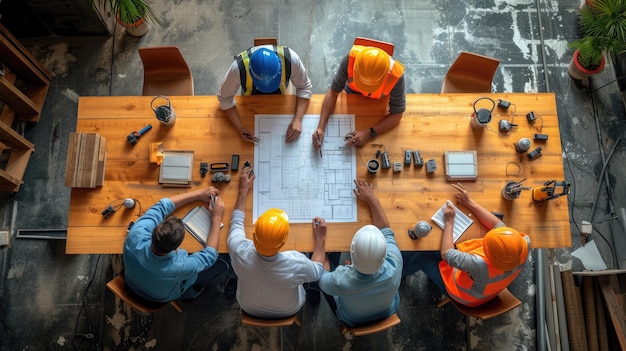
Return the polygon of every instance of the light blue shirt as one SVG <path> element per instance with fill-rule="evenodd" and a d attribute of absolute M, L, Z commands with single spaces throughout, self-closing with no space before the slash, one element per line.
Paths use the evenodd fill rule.
<path fill-rule="evenodd" d="M 195 283 L 199 272 L 209 268 L 216 262 L 218 255 L 217 251 L 211 247 L 206 247 L 202 250 L 189 255 L 186 250 L 180 249 L 174 250 L 163 256 L 158 256 L 151 251 L 151 237 L 153 229 L 174 211 L 175 207 L 170 199 L 164 198 L 149 209 L 132 227 L 125 241 L 123 252 L 126 284 L 141 297 L 158 302 L 167 302 L 180 298 L 183 293 Z"/>
<path fill-rule="evenodd" d="M 340 265 L 332 272 L 325 271 L 319 282 L 320 287 L 327 295 L 333 295 L 337 304 L 337 317 L 351 327 L 366 324 L 389 317 L 396 312 L 400 300 L 398 291 L 401 281 L 402 268 L 403 264 L 401 253 L 395 241 L 394 234 L 389 227 L 381 230 L 387 241 L 387 255 L 380 269 L 375 274 L 364 274 L 359 272 L 351 265 Z"/>

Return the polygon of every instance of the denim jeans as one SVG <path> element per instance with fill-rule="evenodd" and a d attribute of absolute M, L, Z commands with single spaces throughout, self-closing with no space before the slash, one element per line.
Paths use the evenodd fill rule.
<path fill-rule="evenodd" d="M 200 272 L 198 276 L 194 285 L 200 285 L 204 287 L 210 286 L 230 270 L 230 259 L 228 254 L 220 254 L 216 262 L 210 267 Z"/>
<path fill-rule="evenodd" d="M 433 283 L 435 283 L 442 293 L 448 296 L 439 268 L 439 262 L 442 260 L 440 251 L 402 251 L 403 265 L 403 271 L 402 275 L 405 276 L 415 273 L 420 270 L 426 274 Z"/>

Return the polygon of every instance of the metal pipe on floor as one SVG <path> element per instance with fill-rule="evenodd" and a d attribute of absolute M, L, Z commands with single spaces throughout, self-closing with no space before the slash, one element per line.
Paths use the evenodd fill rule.
<path fill-rule="evenodd" d="M 537 291 L 536 302 L 536 309 L 537 351 L 546 351 L 546 341 L 547 343 L 545 325 L 545 294 L 544 268 L 545 262 L 543 249 L 537 249 L 536 278 L 537 282 L 536 293 Z"/>

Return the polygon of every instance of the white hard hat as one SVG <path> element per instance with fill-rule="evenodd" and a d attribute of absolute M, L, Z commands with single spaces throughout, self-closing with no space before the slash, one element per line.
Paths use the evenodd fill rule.
<path fill-rule="evenodd" d="M 353 237 L 350 251 L 352 264 L 355 269 L 364 274 L 372 274 L 378 271 L 382 264 L 386 256 L 387 247 L 385 238 L 382 232 L 374 225 L 366 225 L 358 230 Z"/>

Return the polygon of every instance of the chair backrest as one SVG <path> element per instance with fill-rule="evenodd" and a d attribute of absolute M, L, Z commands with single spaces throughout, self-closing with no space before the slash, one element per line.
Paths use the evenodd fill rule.
<path fill-rule="evenodd" d="M 505 313 L 521 305 L 521 301 L 511 294 L 509 290 L 505 288 L 493 299 L 479 306 L 473 307 L 469 307 L 461 304 L 451 299 L 455 307 L 461 312 L 466 315 L 485 320 Z"/>
<path fill-rule="evenodd" d="M 267 319 L 254 317 L 241 310 L 241 319 L 243 325 L 259 327 L 278 327 L 289 326 L 295 323 L 299 327 L 301 324 L 298 318 L 298 314 L 297 313 L 292 316 L 286 318 L 278 319 Z"/>
<path fill-rule="evenodd" d="M 278 45 L 277 42 L 277 38 L 275 37 L 259 37 L 254 39 L 254 46 L 267 45 Z"/>
<path fill-rule="evenodd" d="M 451 66 L 446 74 L 443 81 L 441 93 L 491 93 L 491 84 L 499 63 L 497 59 L 477 54 L 463 51 Z"/>
<path fill-rule="evenodd" d="M 106 284 L 107 288 L 110 290 L 123 301 L 138 311 L 144 313 L 152 313 L 162 309 L 168 304 L 168 302 L 161 303 L 147 300 L 140 297 L 129 289 L 126 285 L 123 275 L 120 274 Z M 175 301 L 171 301 L 170 303 L 177 311 L 182 312 L 180 307 Z"/>
<path fill-rule="evenodd" d="M 190 96 L 194 95 L 193 77 L 190 69 L 178 47 L 172 46 L 164 47 L 149 47 L 139 48 L 138 50 L 144 69 L 144 75 L 143 96 L 163 95 L 174 96 Z"/>
<path fill-rule="evenodd" d="M 388 329 L 401 323 L 401 321 L 396 313 L 385 319 L 365 326 L 355 327 L 348 327 L 344 326 L 342 333 L 350 332 L 354 336 L 362 336 L 377 333 Z"/>
<path fill-rule="evenodd" d="M 376 47 L 381 49 L 391 56 L 393 56 L 394 48 L 395 48 L 394 44 L 392 44 L 387 42 L 361 37 L 357 37 L 356 39 L 355 37 L 354 45 L 371 46 Z"/>

